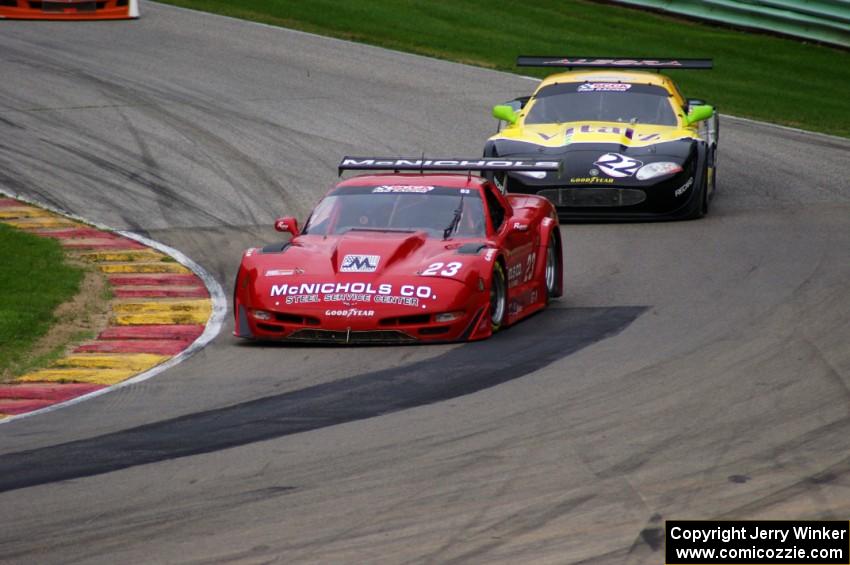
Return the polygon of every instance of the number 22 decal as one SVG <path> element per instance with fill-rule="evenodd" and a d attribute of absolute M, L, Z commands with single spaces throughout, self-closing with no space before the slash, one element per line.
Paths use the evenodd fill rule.
<path fill-rule="evenodd" d="M 438 275 L 449 277 L 456 275 L 462 266 L 462 263 L 458 262 L 451 262 L 447 264 L 440 262 L 435 262 L 428 266 L 425 270 L 421 272 L 421 275 L 426 276 L 434 276 Z"/>

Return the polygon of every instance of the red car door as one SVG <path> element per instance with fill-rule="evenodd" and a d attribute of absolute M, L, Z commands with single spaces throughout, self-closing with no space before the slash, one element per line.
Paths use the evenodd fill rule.
<path fill-rule="evenodd" d="M 534 227 L 524 218 L 513 217 L 513 211 L 509 204 L 495 187 L 488 185 L 485 189 L 485 196 L 489 215 L 496 239 L 500 247 L 504 249 L 507 269 L 506 276 L 510 297 L 511 289 L 530 280 L 533 275 L 536 258 L 536 250 L 534 244 Z"/>

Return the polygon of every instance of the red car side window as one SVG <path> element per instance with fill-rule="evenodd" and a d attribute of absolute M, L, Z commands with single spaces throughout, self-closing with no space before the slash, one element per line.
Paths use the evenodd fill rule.
<path fill-rule="evenodd" d="M 492 189 L 489 187 L 484 190 L 488 209 L 488 213 L 490 217 L 494 232 L 498 231 L 505 219 L 506 211 L 497 197 L 493 194 Z"/>

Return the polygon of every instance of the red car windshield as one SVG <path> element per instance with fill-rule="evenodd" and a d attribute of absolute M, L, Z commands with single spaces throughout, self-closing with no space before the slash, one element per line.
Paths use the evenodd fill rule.
<path fill-rule="evenodd" d="M 341 187 L 324 198 L 316 207 L 307 222 L 302 233 L 316 235 L 340 234 L 351 230 L 400 231 L 425 231 L 429 237 L 470 237 L 486 237 L 486 223 L 481 197 L 478 190 L 431 186 L 388 184 L 379 186 L 365 186 Z"/>
<path fill-rule="evenodd" d="M 676 125 L 676 118 L 669 99 L 669 93 L 661 86 L 616 82 L 588 82 L 584 83 L 557 83 L 541 89 L 534 97 L 534 102 L 525 120 L 525 124 L 561 123 L 579 121 L 598 121 L 651 124 L 660 125 Z"/>

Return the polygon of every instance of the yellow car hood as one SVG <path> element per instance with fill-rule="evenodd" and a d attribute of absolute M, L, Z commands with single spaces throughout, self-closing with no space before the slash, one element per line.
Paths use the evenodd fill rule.
<path fill-rule="evenodd" d="M 639 147 L 688 138 L 697 138 L 696 128 L 639 124 L 628 124 L 613 122 L 571 122 L 560 124 L 518 124 L 507 127 L 489 139 L 492 141 L 505 140 L 531 143 L 545 147 L 556 148 L 578 143 L 611 143 L 629 147 Z"/>

